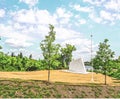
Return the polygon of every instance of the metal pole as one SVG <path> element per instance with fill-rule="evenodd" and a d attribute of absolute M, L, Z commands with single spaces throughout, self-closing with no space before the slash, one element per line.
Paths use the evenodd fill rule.
<path fill-rule="evenodd" d="M 92 76 L 91 81 L 94 82 L 93 73 L 93 68 L 92 55 L 92 51 L 93 53 L 92 48 L 92 39 L 93 35 L 91 33 L 91 62 L 92 72 Z"/>

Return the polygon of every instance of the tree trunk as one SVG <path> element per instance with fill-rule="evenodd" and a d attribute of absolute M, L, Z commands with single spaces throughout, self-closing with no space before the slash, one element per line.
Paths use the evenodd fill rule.
<path fill-rule="evenodd" d="M 107 80 L 106 69 L 106 65 L 105 67 L 104 73 L 105 77 L 105 86 L 107 84 Z"/>
<path fill-rule="evenodd" d="M 48 66 L 49 64 L 48 73 L 48 82 L 50 82 L 50 69 L 51 65 L 50 58 L 51 54 L 50 56 L 50 49 L 47 51 L 49 51 L 49 55 Z"/>
<path fill-rule="evenodd" d="M 50 65 L 49 63 L 48 74 L 48 82 L 50 82 Z"/>

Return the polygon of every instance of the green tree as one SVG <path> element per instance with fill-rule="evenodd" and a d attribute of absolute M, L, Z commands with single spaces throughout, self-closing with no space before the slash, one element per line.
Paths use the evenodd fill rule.
<path fill-rule="evenodd" d="M 65 48 L 61 48 L 61 57 L 62 65 L 66 68 L 67 68 L 69 64 L 72 59 L 72 52 L 76 50 L 76 47 L 74 45 L 66 44 L 66 47 Z"/>
<path fill-rule="evenodd" d="M 30 54 L 29 57 L 29 59 L 32 59 L 32 54 Z"/>
<path fill-rule="evenodd" d="M 57 50 L 58 52 L 59 46 L 60 45 L 54 44 L 55 38 L 55 34 L 56 32 L 54 30 L 54 26 L 50 24 L 49 26 L 50 32 L 49 31 L 48 36 L 45 36 L 45 38 L 40 44 L 41 49 L 43 53 L 43 56 L 45 61 L 48 66 L 48 83 L 50 79 L 50 69 L 55 61 L 56 61 L 56 58 L 54 58 L 58 55 L 56 55 L 57 51 L 56 53 Z"/>
<path fill-rule="evenodd" d="M 11 57 L 14 57 L 15 55 L 13 51 L 11 54 Z"/>
<path fill-rule="evenodd" d="M 23 69 L 22 70 L 23 67 L 22 62 L 23 58 L 22 60 L 19 56 L 16 56 L 17 62 L 16 61 L 17 69 L 18 71 L 22 71 Z"/>
<path fill-rule="evenodd" d="M 117 62 L 120 62 L 120 55 L 117 60 Z"/>
<path fill-rule="evenodd" d="M 18 56 L 21 58 L 23 58 L 23 55 L 21 51 L 20 54 Z"/>
<path fill-rule="evenodd" d="M 110 45 L 108 45 L 108 39 L 105 39 L 103 43 L 100 42 L 99 46 L 99 50 L 98 50 L 96 55 L 94 59 L 93 60 L 93 65 L 94 69 L 100 69 L 104 71 L 103 74 L 104 72 L 105 78 L 105 86 L 106 84 L 106 73 L 108 69 L 109 71 L 110 62 L 114 56 L 114 52 L 110 49 Z"/>
<path fill-rule="evenodd" d="M 2 46 L 0 44 L 0 49 L 2 49 Z M 1 41 L 1 36 L 0 39 Z"/>

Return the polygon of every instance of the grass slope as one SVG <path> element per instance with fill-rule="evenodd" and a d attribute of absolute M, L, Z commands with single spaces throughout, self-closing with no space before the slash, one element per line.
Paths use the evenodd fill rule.
<path fill-rule="evenodd" d="M 47 83 L 46 81 L 28 80 L 8 79 L 10 80 L 1 79 L 0 82 L 0 98 L 120 98 L 120 86 L 112 86 L 106 85 L 108 86 L 93 84 L 75 85 L 64 83 Z"/>

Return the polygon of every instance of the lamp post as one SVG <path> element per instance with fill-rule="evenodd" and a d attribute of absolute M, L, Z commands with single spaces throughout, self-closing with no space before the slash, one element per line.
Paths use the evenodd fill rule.
<path fill-rule="evenodd" d="M 91 33 L 91 61 L 92 73 L 91 81 L 94 82 L 93 73 L 93 68 L 92 55 L 92 51 L 93 53 L 92 46 L 92 39 L 93 35 Z"/>

